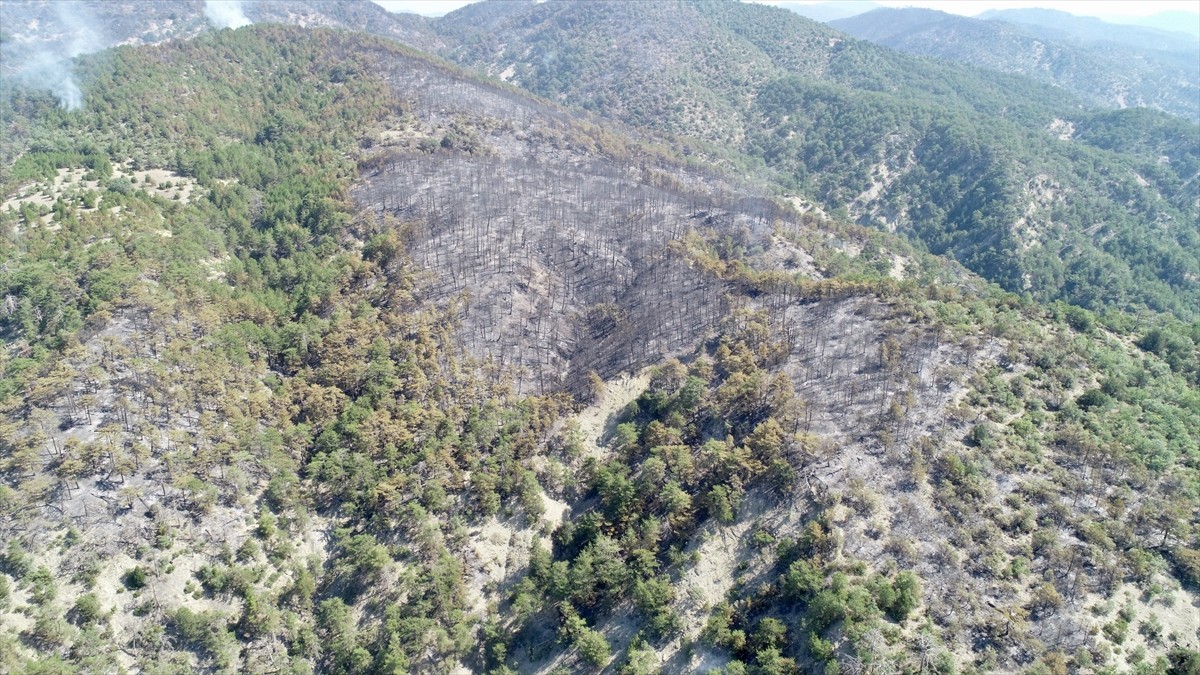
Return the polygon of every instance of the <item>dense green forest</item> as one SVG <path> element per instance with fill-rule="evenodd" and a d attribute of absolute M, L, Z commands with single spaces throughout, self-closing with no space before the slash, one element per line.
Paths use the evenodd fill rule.
<path fill-rule="evenodd" d="M 863 167 L 822 163 L 821 154 L 861 141 L 880 120 L 921 130 L 922 170 L 961 173 L 961 195 L 941 196 L 945 183 L 905 174 L 921 204 L 971 204 L 974 233 L 941 231 L 952 215 L 913 217 L 931 229 L 912 240 L 738 193 L 748 188 L 670 142 L 639 141 L 375 37 L 323 30 L 260 25 L 142 48 L 122 47 L 80 60 L 85 107 L 67 113 L 47 94 L 6 86 L 0 101 L 5 141 L 0 218 L 0 533 L 0 670 L 34 673 L 103 672 L 648 672 L 1192 672 L 1200 660 L 1194 613 L 1200 576 L 1200 327 L 1185 289 L 1198 248 L 1185 217 L 1182 158 L 1153 177 L 1165 195 L 1145 207 L 1164 219 L 1163 238 L 1122 240 L 1119 209 L 1103 246 L 1060 235 L 1081 251 L 1076 261 L 1029 256 L 1035 289 L 1014 294 L 935 254 L 950 251 L 972 268 L 998 264 L 978 242 L 1000 212 L 1011 177 L 987 155 L 1028 142 L 1037 161 L 1065 161 L 1013 125 L 985 129 L 922 102 L 774 78 L 754 105 L 782 133 L 769 149 L 763 129 L 744 136 L 805 189 L 835 193 Z M 720 291 L 719 316 L 675 356 L 607 379 L 592 371 L 588 389 L 517 394 L 518 368 L 465 349 L 459 331 L 473 298 L 429 301 L 438 268 L 416 264 L 416 251 L 458 246 L 437 237 L 444 222 L 356 202 L 357 188 L 398 155 L 420 166 L 494 161 L 494 172 L 589 161 L 641 188 L 596 217 L 596 227 L 651 227 L 673 198 L 689 206 L 665 247 L 644 258 L 583 249 L 611 275 L 677 280 L 655 266 L 667 260 Z M 1096 113 L 1077 128 L 1095 146 L 1071 145 L 1071 172 L 1092 161 L 1098 181 L 1127 157 L 1180 152 L 1178 137 L 1127 113 Z M 558 185 L 535 210 L 499 222 L 523 241 L 593 186 Z M 599 344 L 637 309 L 607 301 L 566 317 Z M 522 280 L 540 318 L 562 311 L 534 271 Z M 1112 204 L 1086 191 L 1056 208 L 1088 218 Z M 665 316 L 693 297 L 663 281 L 657 299 Z M 530 351 L 562 349 L 526 325 Z M 515 146 L 535 159 L 520 165 L 500 161 Z M 414 192 L 436 202 L 435 185 L 414 179 Z M 819 142 L 814 128 L 846 130 Z"/>

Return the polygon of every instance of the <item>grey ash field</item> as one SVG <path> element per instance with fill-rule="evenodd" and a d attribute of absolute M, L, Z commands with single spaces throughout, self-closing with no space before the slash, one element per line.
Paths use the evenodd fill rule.
<path fill-rule="evenodd" d="M 259 3 L 245 6 L 256 26 L 209 31 L 201 4 L 95 5 L 93 15 L 122 45 L 72 62 L 83 100 L 74 111 L 14 75 L 3 78 L 0 231 L 0 671 L 16 673 L 371 672 L 590 673 L 1196 673 L 1200 663 L 1200 351 L 1196 125 L 1161 112 L 1080 107 L 1048 87 L 1009 75 L 897 54 L 773 8 L 731 3 L 482 3 L 437 20 L 397 17 L 362 3 Z M 53 4 L 4 2 L 6 17 L 54 25 Z M 5 38 L 20 47 L 55 38 L 28 27 Z"/>

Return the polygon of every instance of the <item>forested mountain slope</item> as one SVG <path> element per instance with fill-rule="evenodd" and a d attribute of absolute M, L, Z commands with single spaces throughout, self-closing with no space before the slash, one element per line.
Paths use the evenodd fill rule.
<path fill-rule="evenodd" d="M 753 4 L 657 2 L 627 3 L 481 2 L 436 20 L 384 12 L 374 4 L 328 1 L 245 4 L 247 19 L 367 30 L 445 55 L 570 106 L 583 107 L 639 128 L 680 135 L 677 147 L 777 183 L 785 190 L 863 224 L 899 231 L 934 253 L 948 254 L 1012 292 L 1026 292 L 1040 300 L 1062 299 L 1090 308 L 1142 308 L 1194 318 L 1200 306 L 1200 246 L 1196 223 L 1200 220 L 1200 127 L 1168 116 L 1089 110 L 1057 89 L 1017 77 L 907 56 L 864 43 L 780 9 Z M 205 25 L 202 3 L 149 3 L 140 12 L 123 3 L 86 4 L 97 45 L 191 36 Z M 6 65 L 30 45 L 63 48 L 62 18 L 54 3 L 9 2 L 4 7 L 8 37 Z M 1106 129 L 1099 143 L 1085 130 Z"/>
<path fill-rule="evenodd" d="M 829 23 L 836 29 L 893 49 L 1022 75 L 1063 88 L 1091 105 L 1114 108 L 1145 107 L 1163 110 L 1195 122 L 1200 120 L 1200 41 L 1174 46 L 1169 39 L 1136 46 L 1099 39 L 1085 41 L 1044 28 L 1005 22 L 1002 13 L 996 20 L 983 20 L 916 8 L 893 9 L 884 8 Z"/>
<path fill-rule="evenodd" d="M 82 59 L 83 108 L 66 112 L 48 93 L 5 89 L 0 116 L 15 158 L 4 171 L 0 281 L 0 459 L 0 668 L 16 672 L 473 672 L 912 671 L 1186 668 L 1196 661 L 1200 415 L 1199 329 L 1164 316 L 1141 320 L 1013 296 L 888 234 L 801 212 L 670 146 L 641 141 L 383 40 L 350 33 L 263 25 Z M 1089 128 L 1097 143 L 1149 152 L 1173 141 L 1132 136 L 1111 119 Z"/>
<path fill-rule="evenodd" d="M 1089 307 L 1145 307 L 1191 317 L 1200 309 L 1197 181 L 1200 127 L 1170 116 L 1090 111 L 1055 89 L 1020 78 L 908 56 L 865 43 L 781 9 L 743 3 L 482 3 L 447 15 L 436 23 L 455 59 L 549 97 L 637 125 L 730 146 L 778 171 L 781 182 L 858 221 L 904 232 L 936 253 L 947 253 L 1007 289 L 1043 299 L 1064 299 Z M 1072 136 L 1070 128 L 1115 126 L 1169 141 L 1173 154 L 1091 143 L 1086 135 Z"/>

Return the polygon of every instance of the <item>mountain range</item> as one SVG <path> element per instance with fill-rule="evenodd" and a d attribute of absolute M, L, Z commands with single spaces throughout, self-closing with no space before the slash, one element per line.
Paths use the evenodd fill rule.
<path fill-rule="evenodd" d="M 1159 36 L 1165 34 L 1169 40 L 1180 40 L 1184 35 L 1200 39 L 1200 17 L 1197 13 L 1179 10 L 1170 10 L 1143 16 L 1121 15 L 1105 15 L 1098 17 L 1083 17 L 1056 10 L 1040 9 L 991 9 L 976 15 L 975 19 L 1001 19 L 1011 16 L 1014 23 L 1026 23 L 1032 26 L 1052 29 L 1065 24 L 1072 24 L 1081 29 L 1083 39 L 1093 40 L 1101 34 L 1120 42 L 1123 32 L 1133 26 L 1154 29 Z M 869 0 L 851 0 L 845 1 L 803 3 L 786 1 L 771 3 L 817 21 L 826 22 L 858 16 L 885 7 Z M 1099 28 L 1100 34 L 1094 33 Z"/>
<path fill-rule="evenodd" d="M 975 19 L 935 11 L 911 9 L 880 9 L 829 23 L 840 31 L 895 49 L 1004 72 L 1020 74 L 1061 88 L 1094 105 L 1114 108 L 1151 107 L 1200 122 L 1200 73 L 1194 65 L 1200 61 L 1200 41 L 1185 36 L 1146 28 L 1121 27 L 1095 20 L 1085 21 L 1062 13 L 1032 14 L 1030 10 L 1008 10 L 988 12 Z"/>
<path fill-rule="evenodd" d="M 3 3 L 7 71 L 0 86 L 0 539 L 0 670 L 12 672 L 611 672 L 616 673 L 1189 672 L 1200 665 L 1200 351 L 1196 124 L 1155 110 L 1102 110 L 1028 78 L 891 51 L 779 9 L 736 3 L 478 3 L 436 20 L 391 16 L 366 3 L 313 2 L 230 5 L 94 3 L 88 26 L 123 46 L 38 65 L 56 79 L 32 83 L 13 58 L 77 44 L 60 3 Z"/>

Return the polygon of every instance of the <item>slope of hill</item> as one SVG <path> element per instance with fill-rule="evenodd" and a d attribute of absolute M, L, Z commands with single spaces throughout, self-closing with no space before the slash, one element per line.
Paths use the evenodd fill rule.
<path fill-rule="evenodd" d="M 1115 49 L 1110 32 L 1124 35 L 1130 31 L 1096 21 L 1112 31 L 1089 31 L 1090 40 L 1076 37 L 1076 33 L 1060 32 L 1019 22 L 1023 15 L 1016 14 L 1010 24 L 1005 13 L 992 14 L 993 20 L 973 19 L 931 10 L 910 8 L 902 9 L 881 9 L 829 23 L 834 27 L 862 39 L 905 52 L 924 55 L 1022 75 L 1061 87 L 1093 105 L 1108 107 L 1151 107 L 1198 122 L 1200 116 L 1200 43 L 1181 39 L 1165 40 L 1158 34 L 1132 40 L 1139 46 L 1125 45 Z"/>
<path fill-rule="evenodd" d="M 333 672 L 617 670 L 758 672 L 1183 667 L 1196 655 L 1200 403 L 1197 329 L 1162 317 L 1145 322 L 1010 295 L 890 235 L 795 211 L 714 168 L 383 41 L 356 34 L 266 25 L 113 52 L 80 62 L 84 107 L 66 112 L 47 93 L 15 92 L 0 98 L 0 117 L 16 156 L 4 175 L 1 339 L 0 668 L 15 672 Z M 1112 121 L 1088 129 L 1097 142 L 1119 148 L 1161 148 Z"/>
<path fill-rule="evenodd" d="M 749 3 L 581 3 L 470 5 L 436 22 L 454 59 L 548 96 L 641 126 L 729 145 L 777 170 L 778 181 L 862 222 L 908 233 L 936 253 L 947 253 L 1008 289 L 1044 299 L 1064 299 L 1089 307 L 1148 307 L 1193 317 L 1200 307 L 1200 261 L 1197 257 L 1197 162 L 1200 128 L 1167 116 L 1136 116 L 1147 134 L 1177 137 L 1176 155 L 1155 155 L 1096 147 L 1061 132 L 1098 116 L 1052 88 L 1021 78 L 906 56 L 855 40 L 782 10 Z"/>

